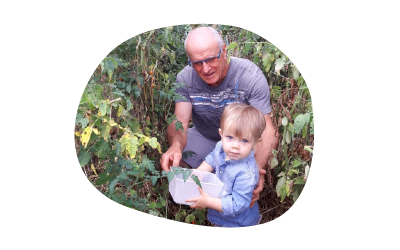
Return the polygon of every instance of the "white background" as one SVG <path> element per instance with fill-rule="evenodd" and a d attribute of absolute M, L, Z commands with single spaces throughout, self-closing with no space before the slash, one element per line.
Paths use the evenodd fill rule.
<path fill-rule="evenodd" d="M 398 195 L 399 159 L 398 107 L 399 75 L 399 14 L 395 1 L 287 1 L 233 1 L 224 3 L 215 1 L 180 1 L 170 2 L 143 1 L 139 3 L 118 1 L 20 1 L 1 4 L 1 97 L 2 102 L 1 129 L 2 134 L 1 167 L 0 245 L 2 249 L 117 249 L 122 247 L 160 249 L 250 248 L 271 249 L 349 249 L 361 248 L 398 249 L 399 200 Z M 75 153 L 73 132 L 76 112 L 81 95 L 89 78 L 102 59 L 115 47 L 129 38 L 153 29 L 187 23 L 215 23 L 232 25 L 247 29 L 260 35 L 274 44 L 292 60 L 303 75 L 311 92 L 315 119 L 315 152 L 308 182 L 298 201 L 288 212 L 274 221 L 255 227 L 236 229 L 211 228 L 189 225 L 159 218 L 124 207 L 107 199 L 88 182 L 81 170 Z"/>

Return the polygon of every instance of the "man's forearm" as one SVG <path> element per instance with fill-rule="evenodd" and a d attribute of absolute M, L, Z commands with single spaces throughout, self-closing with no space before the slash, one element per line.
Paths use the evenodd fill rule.
<path fill-rule="evenodd" d="M 170 147 L 173 146 L 179 147 L 181 151 L 183 150 L 186 145 L 187 141 L 187 134 L 186 134 L 188 127 L 188 125 L 183 124 L 184 130 L 184 132 L 181 131 L 183 130 L 176 130 L 175 125 L 176 121 L 169 125 L 167 129 L 168 143 Z"/>
<path fill-rule="evenodd" d="M 275 135 L 276 132 L 273 126 L 271 121 L 271 123 L 267 123 L 267 125 L 263 134 L 262 135 L 262 140 L 256 145 L 255 150 L 255 156 L 257 164 L 260 169 L 266 169 L 268 161 L 272 151 L 272 149 L 276 149 L 278 143 L 278 139 Z"/>

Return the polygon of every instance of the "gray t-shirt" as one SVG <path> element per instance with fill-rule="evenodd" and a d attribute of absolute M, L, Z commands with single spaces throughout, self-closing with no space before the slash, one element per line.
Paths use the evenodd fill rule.
<path fill-rule="evenodd" d="M 182 98 L 175 101 L 178 102 L 192 102 L 192 116 L 193 124 L 202 135 L 210 139 L 217 141 L 221 139 L 217 129 L 220 127 L 220 117 L 226 105 L 232 102 L 239 102 L 248 104 L 257 108 L 265 115 L 271 112 L 269 88 L 266 78 L 262 71 L 252 62 L 246 59 L 231 57 L 230 61 L 230 65 L 226 76 L 222 83 L 217 87 L 211 87 L 200 78 L 195 70 L 190 66 L 186 66 L 177 76 L 176 82 L 186 84 L 182 87 L 177 89 L 177 92 L 187 99 Z"/>

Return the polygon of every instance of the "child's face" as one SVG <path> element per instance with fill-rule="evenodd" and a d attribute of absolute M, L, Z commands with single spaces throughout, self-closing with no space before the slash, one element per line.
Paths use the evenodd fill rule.
<path fill-rule="evenodd" d="M 250 132 L 246 133 L 242 133 L 242 137 L 239 137 L 233 133 L 230 133 L 230 131 L 225 129 L 223 132 L 220 128 L 219 132 L 221 136 L 222 143 L 224 152 L 227 156 L 226 160 L 237 160 L 245 158 L 249 155 L 254 148 L 255 145 L 257 141 L 253 137 Z"/>

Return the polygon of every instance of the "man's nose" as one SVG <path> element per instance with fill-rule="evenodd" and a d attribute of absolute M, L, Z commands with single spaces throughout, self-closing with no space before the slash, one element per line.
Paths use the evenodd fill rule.
<path fill-rule="evenodd" d="M 210 66 L 205 62 L 204 61 L 202 67 L 203 65 L 203 72 L 206 73 L 210 70 Z"/>

